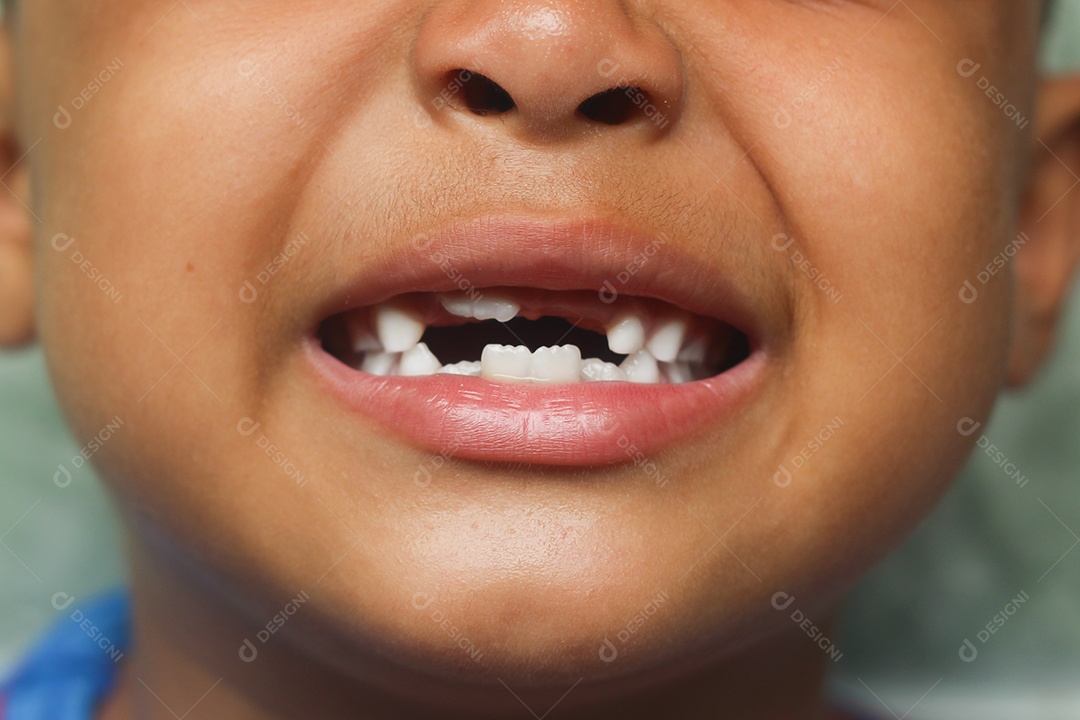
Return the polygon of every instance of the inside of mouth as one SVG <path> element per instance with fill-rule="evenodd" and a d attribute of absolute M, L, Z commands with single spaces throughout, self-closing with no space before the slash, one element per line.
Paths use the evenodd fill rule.
<path fill-rule="evenodd" d="M 466 323 L 461 325 L 428 327 L 421 339 L 443 363 L 450 364 L 466 361 L 476 361 L 481 359 L 484 348 L 489 344 L 495 343 L 514 346 L 523 345 L 533 352 L 542 347 L 556 347 L 564 345 L 574 345 L 580 349 L 582 358 L 595 358 L 619 365 L 627 356 L 611 351 L 604 336 L 597 332 L 576 326 L 569 319 L 552 316 L 543 316 L 535 320 L 516 317 L 504 323 L 494 319 Z"/>
<path fill-rule="evenodd" d="M 319 327 L 318 338 L 326 352 L 354 369 L 380 376 L 418 376 L 442 374 L 477 377 L 496 382 L 551 384 L 589 382 L 684 383 L 710 378 L 731 369 L 750 356 L 750 342 L 745 334 L 727 323 L 695 314 L 652 298 L 618 298 L 614 303 L 602 303 L 595 292 L 470 288 L 469 292 L 409 293 L 372 306 L 351 309 L 326 318 Z"/>

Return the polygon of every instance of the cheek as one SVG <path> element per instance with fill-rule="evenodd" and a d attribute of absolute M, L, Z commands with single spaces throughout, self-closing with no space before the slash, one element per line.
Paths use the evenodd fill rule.
<path fill-rule="evenodd" d="M 43 220 L 35 248 L 39 333 L 56 392 L 80 445 L 117 419 L 122 423 L 92 459 L 120 504 L 125 522 L 146 525 L 135 532 L 180 547 L 252 598 L 276 588 L 311 587 L 313 567 L 329 568 L 356 539 L 342 523 L 320 523 L 309 531 L 297 532 L 297 519 L 327 516 L 312 487 L 326 458 L 288 441 L 305 435 L 302 421 L 295 435 L 265 426 L 252 432 L 247 418 L 264 419 L 277 387 L 265 379 L 275 362 L 285 362 L 295 338 L 276 331 L 286 313 L 273 302 L 244 303 L 241 292 L 297 234 L 287 221 L 305 197 L 300 193 L 303 158 L 316 155 L 311 146 L 330 134 L 318 112 L 318 97 L 327 88 L 295 73 L 334 77 L 336 73 L 293 54 L 286 45 L 266 41 L 256 53 L 238 37 L 207 49 L 203 32 L 179 7 L 154 29 L 154 43 L 116 36 L 128 26 L 115 18 L 99 44 L 118 53 L 124 64 L 90 100 L 73 108 L 83 74 L 75 71 L 37 104 L 50 110 L 34 130 L 45 138 L 35 150 L 36 209 Z M 85 45 L 35 51 L 42 62 L 52 51 L 73 67 L 97 67 L 110 60 Z M 49 123 L 59 102 L 71 108 L 70 123 L 61 129 Z M 292 471 L 309 476 L 312 484 L 299 485 Z M 329 457 L 341 448 L 312 444 Z M 289 286 L 280 276 L 268 290 Z M 285 107 L 273 85 L 292 100 Z M 301 123 L 291 103 L 305 108 Z"/>
<path fill-rule="evenodd" d="M 777 425 L 776 482 L 767 492 L 787 521 L 777 535 L 784 553 L 824 559 L 801 579 L 822 589 L 835 586 L 837 578 L 879 557 L 921 518 L 961 467 L 972 441 L 956 429 L 964 417 L 984 421 L 1004 380 L 1013 289 L 1008 267 L 979 275 L 1014 238 L 1017 193 L 1011 168 L 1018 166 L 1027 138 L 994 108 L 969 80 L 941 70 L 956 64 L 931 55 L 894 66 L 886 51 L 882 57 L 852 56 L 828 76 L 816 76 L 817 87 L 787 123 L 768 123 L 761 167 L 783 210 L 782 234 L 772 244 L 794 282 L 802 287 L 801 327 L 786 379 L 791 414 Z M 806 86 L 800 82 L 785 88 L 778 98 L 800 97 Z"/>
<path fill-rule="evenodd" d="M 151 447 L 165 438 L 200 434 L 177 427 L 183 412 L 204 414 L 223 399 L 254 396 L 253 379 L 231 377 L 221 358 L 267 356 L 258 336 L 235 321 L 240 307 L 253 315 L 263 310 L 241 305 L 238 294 L 245 278 L 255 276 L 264 253 L 272 255 L 278 243 L 288 175 L 304 145 L 282 143 L 284 127 L 269 116 L 254 129 L 250 112 L 266 95 L 237 69 L 245 56 L 239 42 L 208 50 L 186 13 L 166 14 L 153 30 L 155 43 L 127 36 L 153 21 L 124 23 L 101 7 L 105 18 L 86 22 L 86 28 L 102 31 L 98 42 L 65 38 L 61 30 L 50 33 L 56 44 L 29 53 L 40 62 L 51 56 L 64 71 L 33 105 L 46 107 L 32 131 L 44 138 L 34 151 L 35 202 L 42 221 L 36 248 L 37 290 L 41 338 L 57 389 L 79 435 L 92 435 L 106 419 L 119 413 L 131 420 L 131 433 L 146 429 L 138 444 Z M 51 121 L 58 106 L 68 112 L 60 126 Z M 115 67 L 106 75 L 85 69 Z"/>

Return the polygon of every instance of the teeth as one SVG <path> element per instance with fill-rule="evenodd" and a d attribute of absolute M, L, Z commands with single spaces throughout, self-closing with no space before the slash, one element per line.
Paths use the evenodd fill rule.
<path fill-rule="evenodd" d="M 364 321 L 355 315 L 350 315 L 347 322 L 346 329 L 347 334 L 350 345 L 354 353 L 365 353 L 375 351 L 382 351 L 383 347 Z"/>
<path fill-rule="evenodd" d="M 705 361 L 708 345 L 705 337 L 697 337 L 684 345 L 677 355 L 676 360 L 687 363 L 702 363 Z"/>
<path fill-rule="evenodd" d="M 602 361 L 597 358 L 590 358 L 582 361 L 580 374 L 583 379 L 590 382 L 603 381 L 627 381 L 626 373 L 615 364 Z"/>
<path fill-rule="evenodd" d="M 441 364 L 425 343 L 420 343 L 402 354 L 400 365 L 399 374 L 403 376 L 424 376 L 434 374 L 441 369 Z"/>
<path fill-rule="evenodd" d="M 626 374 L 628 381 L 636 383 L 656 383 L 660 381 L 659 369 L 656 359 L 647 350 L 641 350 L 627 357 L 619 367 Z"/>
<path fill-rule="evenodd" d="M 447 374 L 477 377 L 481 377 L 481 365 L 480 361 L 462 361 L 460 362 L 444 366 L 436 372 L 440 374 Z"/>
<path fill-rule="evenodd" d="M 352 340 L 352 348 L 355 353 L 366 353 L 376 351 L 382 351 L 383 347 L 376 336 L 369 332 L 365 332 L 355 335 Z"/>
<path fill-rule="evenodd" d="M 548 383 L 568 383 L 580 381 L 582 362 L 580 350 L 577 346 L 571 344 L 558 347 L 541 347 L 532 354 L 531 365 L 531 376 L 533 380 Z"/>
<path fill-rule="evenodd" d="M 489 344 L 482 350 L 481 365 L 481 376 L 486 379 L 517 380 L 525 380 L 530 376 L 532 355 L 528 348 L 523 346 L 508 346 Z"/>
<path fill-rule="evenodd" d="M 457 296 L 440 296 L 440 301 L 446 311 L 452 315 L 465 318 L 473 318 L 472 312 L 473 302 L 470 298 Z"/>
<path fill-rule="evenodd" d="M 630 313 L 619 316 L 610 326 L 606 327 L 609 347 L 615 353 L 631 355 L 644 348 L 645 336 L 644 326 L 640 317 Z"/>
<path fill-rule="evenodd" d="M 688 363 L 684 362 L 675 362 L 673 363 L 663 363 L 662 366 L 663 373 L 666 377 L 669 383 L 678 384 L 691 382 L 694 379 Z"/>
<path fill-rule="evenodd" d="M 572 344 L 541 348 L 531 353 L 527 347 L 492 344 L 485 346 L 480 361 L 463 361 L 443 366 L 428 346 L 421 341 L 426 329 L 418 313 L 400 304 L 387 304 L 376 307 L 370 315 L 356 318 L 346 326 L 346 337 L 354 352 L 362 356 L 359 370 L 379 376 L 396 375 L 411 377 L 439 374 L 479 377 L 496 381 L 550 384 L 583 382 L 686 383 L 695 381 L 693 368 L 700 368 L 708 349 L 708 339 L 696 333 L 688 339 L 692 318 L 684 314 L 649 323 L 654 329 L 647 335 L 645 317 L 636 312 L 623 311 L 606 327 L 608 344 L 613 352 L 628 356 L 618 365 L 594 358 L 582 359 L 580 349 Z M 469 319 L 508 322 L 520 312 L 519 303 L 496 297 L 468 297 L 458 293 L 437 296 L 447 313 Z"/>
<path fill-rule="evenodd" d="M 378 338 L 385 351 L 389 353 L 395 353 L 404 352 L 416 346 L 425 331 L 425 325 L 414 315 L 406 310 L 388 305 L 380 305 L 375 312 L 375 325 Z"/>
<path fill-rule="evenodd" d="M 381 352 L 370 352 L 365 355 L 360 368 L 363 372 L 383 376 L 391 374 L 395 364 L 400 357 L 396 354 Z"/>
<path fill-rule="evenodd" d="M 477 299 L 473 304 L 473 317 L 479 320 L 483 320 L 494 319 L 500 322 L 507 322 L 517 316 L 521 306 L 511 301 L 493 298 Z"/>
<path fill-rule="evenodd" d="M 687 318 L 675 318 L 666 321 L 659 325 L 648 340 L 647 348 L 651 355 L 661 362 L 671 362 L 675 360 L 683 344 L 688 326 Z"/>
<path fill-rule="evenodd" d="M 480 320 L 487 320 L 494 319 L 500 322 L 507 322 L 517 316 L 521 306 L 513 301 L 496 298 L 479 298 L 474 300 L 466 297 L 454 296 L 441 296 L 440 301 L 447 312 L 458 317 Z"/>

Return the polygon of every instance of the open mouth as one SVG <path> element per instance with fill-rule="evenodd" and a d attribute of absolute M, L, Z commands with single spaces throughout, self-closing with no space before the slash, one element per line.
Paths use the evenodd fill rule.
<path fill-rule="evenodd" d="M 381 303 L 337 313 L 322 322 L 317 334 L 324 350 L 353 369 L 379 376 L 417 377 L 444 374 L 474 377 L 502 383 L 559 384 L 605 382 L 680 384 L 714 377 L 738 365 L 749 356 L 749 340 L 743 332 L 720 320 L 705 317 L 653 298 L 621 297 L 607 304 L 596 291 L 496 287 L 449 292 L 421 292 L 399 295 Z"/>
<path fill-rule="evenodd" d="M 482 461 L 588 466 L 634 461 L 710 430 L 714 437 L 761 386 L 784 324 L 776 293 L 750 291 L 760 278 L 748 275 L 737 251 L 700 253 L 659 233 L 640 233 L 607 220 L 496 215 L 477 218 L 401 241 L 369 258 L 342 282 L 329 282 L 322 301 L 313 310 L 305 346 L 316 381 L 346 412 L 383 427 L 411 444 L 431 452 Z"/>

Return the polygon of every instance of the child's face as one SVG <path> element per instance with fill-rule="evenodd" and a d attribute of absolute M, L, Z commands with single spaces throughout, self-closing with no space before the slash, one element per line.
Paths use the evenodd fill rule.
<path fill-rule="evenodd" d="M 984 421 L 1011 368 L 1019 379 L 1030 364 L 1009 342 L 1027 262 L 1009 251 L 1003 269 L 979 276 L 1025 229 L 1034 244 L 1041 228 L 1022 202 L 1033 148 L 1033 68 L 1040 8 L 1004 1 L 730 2 L 499 2 L 479 0 L 288 3 L 42 0 L 22 7 L 15 27 L 17 116 L 35 221 L 36 325 L 63 408 L 83 441 L 118 417 L 123 425 L 93 456 L 138 541 L 165 557 L 170 546 L 226 582 L 258 623 L 302 590 L 311 596 L 305 619 L 336 639 L 293 638 L 325 654 L 393 652 L 426 670 L 474 672 L 463 638 L 483 653 L 479 668 L 508 682 L 630 672 L 704 642 L 722 650 L 792 623 L 772 598 L 788 592 L 812 618 L 913 526 L 960 468 L 972 441 L 969 422 Z M 656 296 L 694 311 L 694 323 L 732 325 L 749 340 L 748 358 L 716 379 L 682 386 L 512 385 L 452 376 L 376 379 L 348 369 L 319 346 L 315 334 L 329 314 L 409 292 L 520 286 L 581 293 L 502 292 L 529 308 L 600 322 L 630 296 Z M 474 115 L 454 80 L 462 69 L 487 75 L 511 96 L 513 110 Z M 623 118 L 598 123 L 581 101 L 618 84 L 640 85 Z M 643 303 L 647 324 L 674 304 Z M 493 108 L 500 98 L 478 91 L 470 101 Z M 605 640 L 619 656 L 605 663 Z"/>

